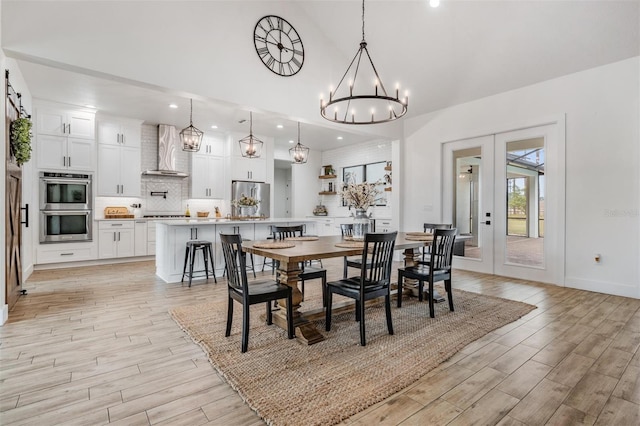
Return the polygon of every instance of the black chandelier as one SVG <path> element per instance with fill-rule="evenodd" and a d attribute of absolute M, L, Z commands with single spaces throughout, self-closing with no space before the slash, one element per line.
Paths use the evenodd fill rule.
<path fill-rule="evenodd" d="M 192 125 L 192 99 L 190 99 L 190 125 L 186 128 L 181 131 L 179 135 L 182 143 L 182 150 L 185 151 L 195 152 L 199 151 L 204 133 Z"/>
<path fill-rule="evenodd" d="M 344 124 L 374 124 L 392 121 L 402 117 L 406 114 L 408 105 L 408 94 L 401 100 L 399 94 L 399 87 L 396 86 L 395 97 L 389 96 L 368 52 L 364 29 L 365 22 L 364 17 L 365 7 L 362 1 L 362 39 L 357 52 L 335 90 L 330 90 L 328 103 L 321 99 L 321 114 L 326 120 Z M 363 54 L 365 53 L 371 68 L 369 76 L 373 82 L 374 87 L 372 93 L 357 92 L 356 87 L 359 70 L 361 74 L 360 81 L 366 80 L 368 76 L 362 77 L 366 70 L 360 67 Z M 349 89 L 343 86 L 340 92 L 341 86 L 349 75 Z M 362 91 L 363 83 L 358 85 Z"/>
<path fill-rule="evenodd" d="M 300 124 L 298 121 L 298 142 L 294 147 L 289 149 L 289 152 L 292 159 L 292 164 L 302 164 L 307 163 L 309 153 L 310 149 L 304 145 L 300 143 Z"/>
<path fill-rule="evenodd" d="M 262 151 L 264 143 L 259 139 L 253 135 L 252 130 L 252 112 L 250 112 L 250 134 L 247 136 L 239 140 L 240 149 L 242 157 L 251 158 L 257 158 L 261 156 Z"/>

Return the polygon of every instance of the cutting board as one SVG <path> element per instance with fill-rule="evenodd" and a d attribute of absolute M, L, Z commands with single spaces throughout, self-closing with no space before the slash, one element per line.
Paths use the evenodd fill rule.
<path fill-rule="evenodd" d="M 134 218 L 134 215 L 129 213 L 128 207 L 106 207 L 104 210 L 104 218 L 109 219 Z"/>

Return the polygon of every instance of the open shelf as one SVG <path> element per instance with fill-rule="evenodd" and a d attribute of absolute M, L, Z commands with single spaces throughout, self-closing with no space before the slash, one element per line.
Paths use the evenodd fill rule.
<path fill-rule="evenodd" d="M 322 191 L 318 193 L 320 194 L 318 195 L 336 195 L 337 193 L 338 192 L 332 191 L 333 192 L 327 191 Z"/>
<path fill-rule="evenodd" d="M 333 179 L 337 178 L 337 175 L 323 175 L 319 176 L 319 179 Z"/>

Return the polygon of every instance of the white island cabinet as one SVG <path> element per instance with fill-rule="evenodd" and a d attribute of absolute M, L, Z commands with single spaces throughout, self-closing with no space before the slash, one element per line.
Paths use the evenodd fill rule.
<path fill-rule="evenodd" d="M 263 229 L 270 225 L 291 225 L 304 224 L 310 230 L 315 230 L 315 220 L 282 219 L 250 220 L 234 221 L 223 219 L 194 220 L 190 219 L 184 220 L 161 220 L 155 222 L 156 230 L 156 275 L 168 283 L 180 282 L 182 277 L 185 254 L 186 242 L 190 240 L 206 240 L 212 242 L 214 247 L 214 255 L 216 270 L 216 276 L 222 276 L 224 268 L 219 236 L 220 233 L 240 233 L 245 239 L 260 239 L 263 235 Z M 193 270 L 203 269 L 202 256 L 198 251 Z"/>

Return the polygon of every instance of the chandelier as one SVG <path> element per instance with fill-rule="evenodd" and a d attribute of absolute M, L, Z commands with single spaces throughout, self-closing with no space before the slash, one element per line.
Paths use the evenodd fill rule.
<path fill-rule="evenodd" d="M 252 134 L 252 112 L 250 112 L 250 134 L 247 136 L 239 140 L 240 148 L 241 153 L 242 157 L 251 158 L 257 158 L 261 156 L 262 151 L 264 143 Z"/>
<path fill-rule="evenodd" d="M 190 125 L 186 128 L 181 131 L 179 135 L 182 143 L 182 151 L 188 151 L 195 152 L 199 151 L 204 133 L 198 129 L 193 126 L 192 119 L 192 99 L 190 99 L 190 104 L 191 108 L 190 115 Z"/>
<path fill-rule="evenodd" d="M 320 107 L 321 114 L 326 120 L 344 124 L 374 124 L 387 122 L 395 120 L 406 114 L 408 105 L 408 94 L 402 100 L 399 96 L 399 86 L 396 87 L 395 96 L 390 96 L 380 78 L 367 49 L 367 43 L 365 39 L 365 22 L 364 15 L 365 9 L 363 0 L 362 5 L 362 39 L 357 52 L 334 91 L 330 89 L 328 102 L 321 98 Z M 359 89 L 364 91 L 362 81 L 366 81 L 370 77 L 373 87 L 371 92 L 357 92 L 356 87 L 356 82 L 360 82 Z M 363 54 L 368 59 L 370 70 L 365 69 L 366 61 L 361 65 Z M 348 88 L 342 85 L 349 78 Z M 368 72 L 368 75 L 362 76 Z"/>
<path fill-rule="evenodd" d="M 300 124 L 298 121 L 298 142 L 294 147 L 289 149 L 289 152 L 292 159 L 292 164 L 303 164 L 307 162 L 310 149 L 304 145 L 300 143 Z"/>

